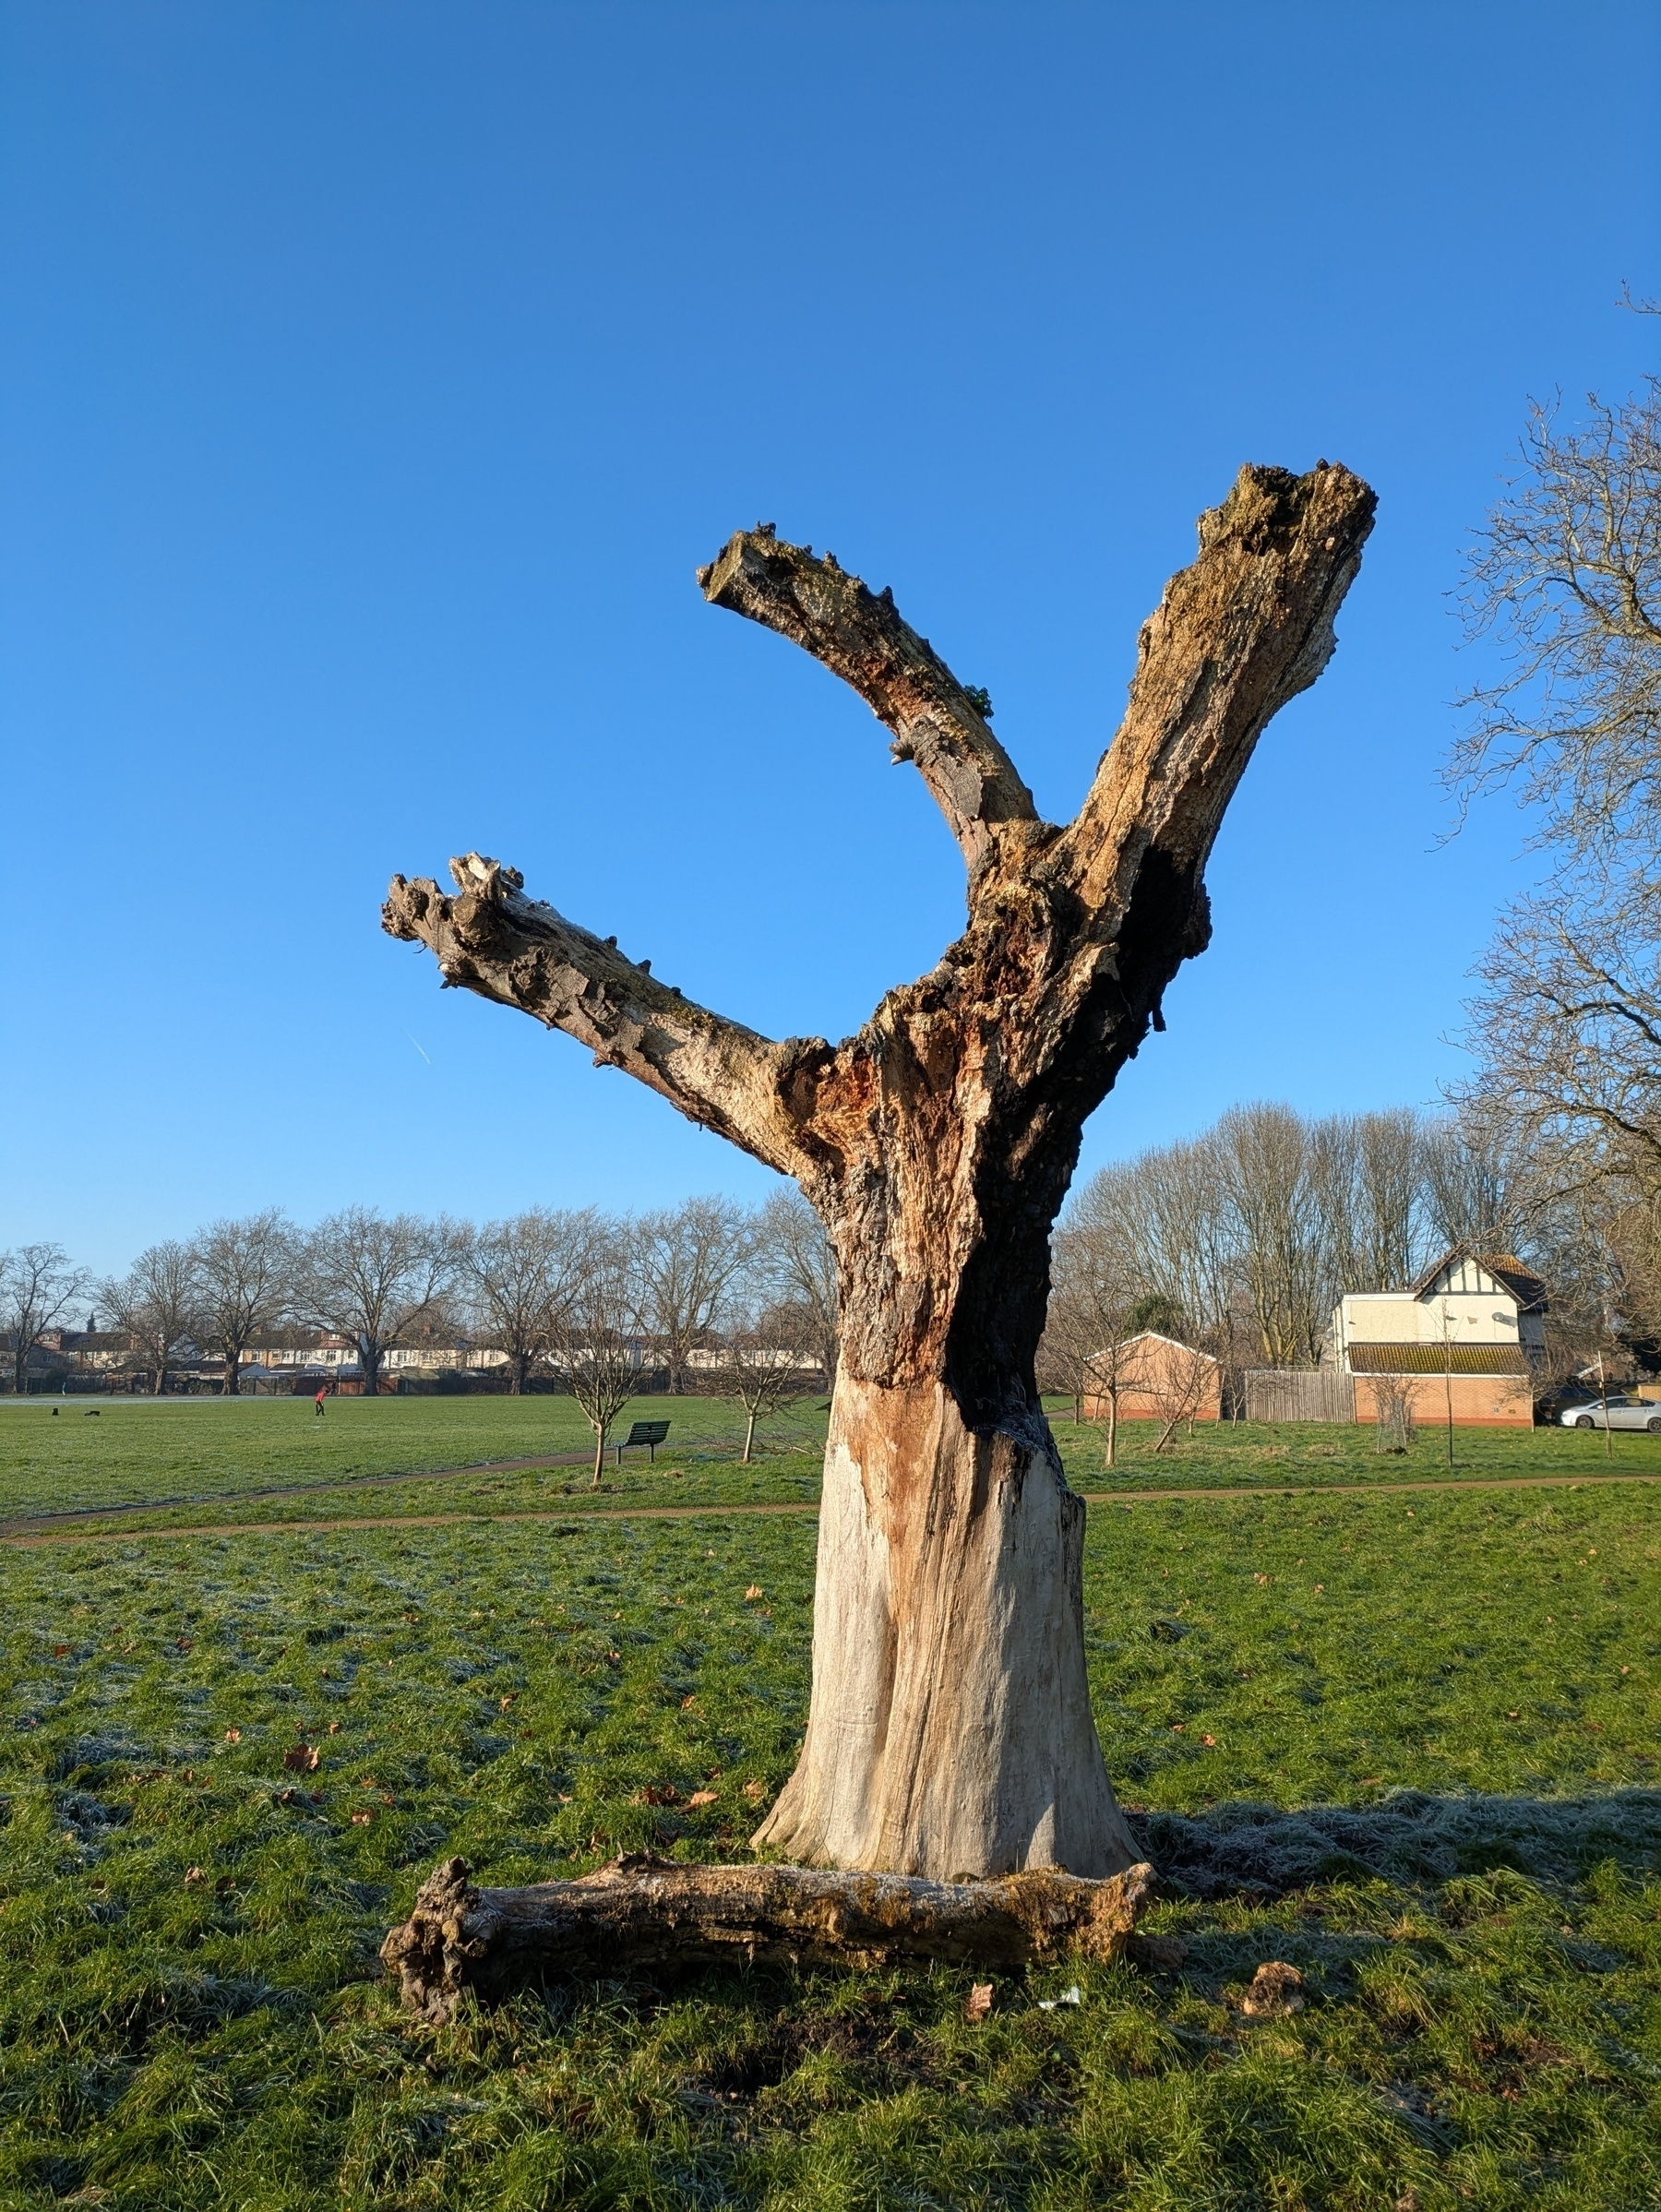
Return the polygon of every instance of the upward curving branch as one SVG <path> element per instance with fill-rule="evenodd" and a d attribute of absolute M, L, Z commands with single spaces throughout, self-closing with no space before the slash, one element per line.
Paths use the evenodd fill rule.
<path fill-rule="evenodd" d="M 962 848 L 973 879 L 1012 846 L 1022 850 L 1041 827 L 1032 795 L 975 702 L 932 648 L 902 619 L 887 589 L 876 594 L 833 559 L 777 539 L 771 525 L 737 533 L 697 578 L 709 603 L 735 611 L 793 640 L 850 685 L 894 733 L 895 759 L 914 761 Z"/>
<path fill-rule="evenodd" d="M 1201 516 L 1199 557 L 1170 580 L 1159 606 L 1142 628 L 1127 711 L 1078 817 L 1066 831 L 1058 859 L 1091 912 L 1125 904 L 1130 889 L 1127 872 L 1141 867 L 1151 847 L 1158 851 L 1169 875 L 1195 884 L 1259 735 L 1282 705 L 1315 682 L 1334 651 L 1333 619 L 1358 568 L 1377 502 L 1371 488 L 1345 469 L 1323 461 L 1303 477 L 1277 468 L 1246 466 L 1222 506 Z"/>

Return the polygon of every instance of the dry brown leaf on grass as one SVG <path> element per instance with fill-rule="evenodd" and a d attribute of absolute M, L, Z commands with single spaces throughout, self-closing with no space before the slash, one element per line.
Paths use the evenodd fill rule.
<path fill-rule="evenodd" d="M 753 1803 L 759 1802 L 766 1793 L 766 1785 L 759 1779 L 756 1777 L 744 1785 L 744 1794 Z"/>
<path fill-rule="evenodd" d="M 989 1982 L 974 1984 L 965 2006 L 965 2019 L 973 2023 L 986 2018 L 993 2010 L 993 1985 Z"/>
<path fill-rule="evenodd" d="M 350 1816 L 352 1824 L 369 1824 L 374 1817 L 368 1810 L 358 1810 L 353 1811 Z"/>
<path fill-rule="evenodd" d="M 671 1784 L 643 1786 L 636 1794 L 636 1801 L 650 1806 L 673 1806 L 680 1801 L 678 1789 Z"/>
<path fill-rule="evenodd" d="M 760 1585 L 751 1584 L 746 1589 L 745 1597 L 747 1602 L 760 1599 L 764 1595 L 764 1591 Z"/>
<path fill-rule="evenodd" d="M 687 1801 L 689 1808 L 698 1809 L 718 1801 L 719 1792 L 710 1789 L 700 1789 L 691 1793 Z"/>
<path fill-rule="evenodd" d="M 320 1762 L 320 1754 L 317 1747 L 303 1742 L 290 1748 L 283 1755 L 282 1764 L 287 1770 L 297 1772 L 311 1772 L 317 1769 Z"/>
<path fill-rule="evenodd" d="M 235 1727 L 225 1729 L 224 1740 L 227 1743 L 238 1743 L 241 1740 L 241 1730 Z"/>

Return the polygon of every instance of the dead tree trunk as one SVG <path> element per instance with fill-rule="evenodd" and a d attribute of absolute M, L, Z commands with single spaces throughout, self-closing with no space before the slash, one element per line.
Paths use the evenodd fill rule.
<path fill-rule="evenodd" d="M 1012 1968 L 1071 1955 L 1104 1960 L 1156 1942 L 1133 1936 L 1136 1919 L 1153 1895 L 1153 1870 L 1144 1863 L 1107 1881 L 1089 1882 L 1054 1871 L 1033 1871 L 989 1883 L 950 1885 L 907 1878 L 818 1872 L 792 1867 L 685 1865 L 643 1856 L 623 1857 L 584 1878 L 504 1890 L 475 1889 L 464 1859 L 445 1861 L 423 1886 L 409 1921 L 388 1933 L 380 1955 L 400 1977 L 405 2004 L 436 2022 L 449 2018 L 465 1989 L 487 2003 L 528 1982 L 569 1976 L 605 1976 L 627 1970 L 747 1963 L 884 1965 L 902 1960 L 937 1959 Z"/>
<path fill-rule="evenodd" d="M 854 1037 L 771 1042 L 695 1004 L 615 949 L 523 894 L 520 875 L 476 854 L 451 863 L 457 892 L 396 877 L 384 917 L 391 934 L 430 946 L 447 981 L 525 1010 L 650 1084 L 687 1115 L 796 1179 L 825 1222 L 841 1269 L 842 1356 L 832 1403 L 821 1515 L 809 1726 L 797 1768 L 754 1840 L 801 1861 L 947 1879 L 1054 1866 L 1095 1878 L 1123 1871 L 1138 1857 L 1105 1775 L 1087 1692 L 1080 1586 L 1084 1507 L 1067 1486 L 1039 1400 L 1034 1365 L 1048 1293 L 1048 1234 L 1073 1172 L 1083 1122 L 1147 1034 L 1173 974 L 1210 936 L 1201 870 L 1258 735 L 1279 707 L 1315 680 L 1334 649 L 1332 624 L 1370 527 L 1374 495 L 1344 469 L 1322 463 L 1306 476 L 1249 466 L 1222 507 L 1201 518 L 1199 558 L 1173 580 L 1142 632 L 1127 714 L 1072 824 L 1047 825 L 976 702 L 895 610 L 892 598 L 762 527 L 735 536 L 699 578 L 707 599 L 789 635 L 861 693 L 926 778 L 968 864 L 968 926 L 927 976 L 891 991 Z"/>

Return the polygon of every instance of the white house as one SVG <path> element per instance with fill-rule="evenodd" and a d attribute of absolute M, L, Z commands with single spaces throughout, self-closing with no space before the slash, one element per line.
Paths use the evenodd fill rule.
<path fill-rule="evenodd" d="M 1458 1425 L 1529 1425 L 1533 1418 L 1533 1373 L 1545 1357 L 1546 1285 L 1512 1255 L 1478 1255 L 1456 1247 L 1444 1254 L 1408 1289 L 1345 1295 L 1334 1311 L 1322 1361 L 1356 1377 L 1357 1418 L 1374 1411 L 1368 1377 L 1424 1377 L 1415 1391 L 1416 1411 L 1422 1419 L 1446 1417 L 1449 1401 Z"/>

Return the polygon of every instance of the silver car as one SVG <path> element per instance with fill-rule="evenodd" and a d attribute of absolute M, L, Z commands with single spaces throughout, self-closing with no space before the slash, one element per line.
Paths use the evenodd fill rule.
<path fill-rule="evenodd" d="M 1601 1400 L 1566 1409 L 1559 1417 L 1561 1425 L 1585 1429 L 1631 1429 L 1661 1434 L 1661 1403 L 1628 1395 L 1609 1395 Z"/>

